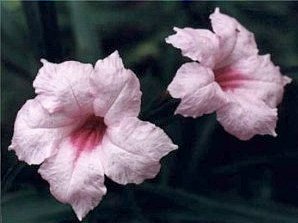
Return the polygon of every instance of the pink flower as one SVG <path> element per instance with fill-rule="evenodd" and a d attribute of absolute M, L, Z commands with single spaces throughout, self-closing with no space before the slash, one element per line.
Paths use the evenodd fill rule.
<path fill-rule="evenodd" d="M 15 124 L 14 134 L 10 148 L 15 151 L 19 159 L 31 164 L 42 164 L 38 171 L 42 177 L 49 182 L 51 193 L 61 202 L 70 203 L 80 221 L 88 212 L 98 205 L 106 191 L 104 183 L 104 174 L 119 184 L 133 183 L 140 184 L 146 179 L 154 178 L 160 169 L 159 160 L 171 151 L 177 148 L 163 130 L 148 122 L 142 121 L 136 118 L 140 111 L 141 93 L 138 79 L 131 70 L 125 69 L 117 51 L 102 60 L 98 60 L 94 68 L 89 64 L 85 64 L 73 61 L 69 61 L 59 64 L 55 64 L 42 60 L 43 66 L 39 71 L 33 84 L 38 97 L 27 101 L 18 113 Z"/>
<path fill-rule="evenodd" d="M 285 85 L 291 82 L 290 78 L 281 75 L 279 68 L 272 63 L 269 55 L 258 55 L 258 51 L 253 34 L 243 27 L 237 20 L 221 13 L 218 8 L 210 16 L 213 32 L 205 29 L 201 29 L 183 28 L 185 29 L 173 28 L 177 33 L 166 38 L 166 42 L 171 44 L 175 47 L 181 49 L 183 55 L 197 62 L 190 62 L 181 66 L 177 72 L 175 77 L 167 88 L 173 98 L 181 98 L 181 102 L 177 108 L 175 113 L 180 114 L 186 117 L 189 116 L 196 117 L 216 111 L 217 118 L 226 131 L 242 140 L 247 140 L 257 134 L 263 135 L 268 134 L 275 136 L 277 135 L 275 131 L 277 119 L 277 111 L 276 107 L 282 100 Z"/>

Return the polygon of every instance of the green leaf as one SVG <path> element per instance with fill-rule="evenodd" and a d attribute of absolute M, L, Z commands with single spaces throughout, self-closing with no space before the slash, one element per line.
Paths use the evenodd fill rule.
<path fill-rule="evenodd" d="M 205 218 L 209 220 L 220 219 L 224 222 L 230 223 L 231 222 L 235 222 L 235 219 L 242 219 L 241 222 L 262 223 L 297 223 L 298 215 L 298 209 L 292 208 L 288 208 L 278 205 L 273 204 L 264 207 L 241 200 L 228 200 L 227 197 L 223 198 L 218 197 L 214 198 L 186 192 L 182 190 L 149 184 L 144 184 L 139 189 L 159 196 L 165 198 L 176 205 L 192 211 L 200 218 Z"/>
<path fill-rule="evenodd" d="M 3 222 L 6 223 L 53 223 L 62 222 L 63 219 L 74 219 L 74 215 L 71 210 L 69 206 L 59 203 L 52 197 L 45 193 L 38 192 L 31 188 L 29 189 L 25 189 L 20 191 L 7 193 L 2 196 L 2 203 L 1 201 L 2 209 L 2 214 Z"/>

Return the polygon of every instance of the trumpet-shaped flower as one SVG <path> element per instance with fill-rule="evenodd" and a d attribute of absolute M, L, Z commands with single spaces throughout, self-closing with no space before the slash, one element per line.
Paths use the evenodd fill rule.
<path fill-rule="evenodd" d="M 42 60 L 43 66 L 39 71 L 33 85 L 37 94 L 36 98 L 27 101 L 17 115 L 12 143 L 9 148 L 15 151 L 19 159 L 31 164 L 42 164 L 39 169 L 41 176 L 49 182 L 51 192 L 59 202 L 70 203 L 80 221 L 90 210 L 97 206 L 107 191 L 104 182 L 104 175 L 121 184 L 134 183 L 138 184 L 147 179 L 154 178 L 160 169 L 159 160 L 171 151 L 177 148 L 163 130 L 148 122 L 142 121 L 137 118 L 140 111 L 141 93 L 138 79 L 131 70 L 125 69 L 117 51 L 102 60 L 98 60 L 94 68 L 91 64 L 85 64 L 73 61 L 69 61 L 59 64 L 55 64 Z"/>
<path fill-rule="evenodd" d="M 166 38 L 166 42 L 171 44 L 175 47 L 181 49 L 182 54 L 194 61 L 182 65 L 178 70 L 175 77 L 168 87 L 168 90 L 172 97 L 181 99 L 181 102 L 177 108 L 175 113 L 185 116 L 197 117 L 209 113 L 216 112 L 218 120 L 226 131 L 242 140 L 247 140 L 257 134 L 268 134 L 276 136 L 277 111 L 276 107 L 282 100 L 285 85 L 291 82 L 290 78 L 281 75 L 279 67 L 275 66 L 271 61 L 269 55 L 258 55 L 258 50 L 253 34 L 241 25 L 237 20 L 221 13 L 218 8 L 210 16 L 213 32 L 205 29 L 182 28 L 184 29 L 174 28 L 177 33 Z"/>

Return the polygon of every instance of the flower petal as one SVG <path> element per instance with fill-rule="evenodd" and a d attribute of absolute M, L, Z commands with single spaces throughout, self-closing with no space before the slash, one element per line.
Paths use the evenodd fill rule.
<path fill-rule="evenodd" d="M 255 41 L 254 34 L 249 31 L 239 23 L 236 19 L 224 14 L 220 13 L 219 8 L 216 8 L 214 13 L 210 15 L 211 22 L 213 30 L 219 38 L 220 42 L 220 59 L 221 60 L 217 61 L 216 68 L 219 68 L 230 64 L 242 58 L 253 55 L 256 55 L 258 52 L 257 46 Z"/>
<path fill-rule="evenodd" d="M 52 114 L 48 113 L 40 104 L 36 99 L 32 100 L 28 100 L 20 110 L 18 113 L 15 123 L 14 132 L 11 145 L 9 146 L 9 150 L 14 150 L 19 159 L 24 161 L 30 164 L 38 164 L 42 163 L 45 159 L 51 156 L 56 150 L 58 145 L 64 136 L 68 135 L 76 126 L 73 121 L 76 121 L 67 117 L 62 113 L 58 113 Z"/>
<path fill-rule="evenodd" d="M 45 108 L 50 112 L 53 112 L 61 110 L 66 111 L 74 116 L 79 116 L 83 114 L 90 113 L 92 110 L 92 99 L 91 95 L 89 91 L 90 86 L 89 83 L 89 79 L 93 72 L 93 68 L 91 64 L 84 64 L 79 62 L 73 61 L 68 61 L 58 64 L 50 63 L 43 59 L 41 62 L 43 63 L 43 67 L 39 71 L 37 76 L 33 84 L 35 91 L 38 95 L 37 97 Z"/>
<path fill-rule="evenodd" d="M 101 157 L 105 174 L 114 181 L 121 184 L 134 183 L 138 184 L 143 182 L 146 179 L 154 178 L 159 171 L 160 167 L 159 160 L 171 151 L 177 149 L 177 146 L 173 144 L 170 138 L 166 135 L 164 131 L 151 123 L 142 121 L 136 118 L 126 118 L 116 125 L 109 127 L 106 135 L 103 140 L 103 148 L 102 150 L 103 154 Z"/>
<path fill-rule="evenodd" d="M 256 100 L 252 94 L 249 98 L 247 95 L 235 94 L 227 93 L 230 97 L 230 103 L 217 110 L 217 119 L 222 125 L 226 131 L 233 135 L 242 140 L 247 140 L 251 138 L 257 134 L 264 135 L 268 134 L 273 136 L 277 135 L 275 131 L 276 124 L 277 120 L 277 109 L 268 107 L 264 102 Z"/>
<path fill-rule="evenodd" d="M 220 50 L 219 52 L 220 56 L 218 59 L 217 63 L 219 63 L 232 53 L 232 52 L 235 47 L 236 42 L 237 38 L 237 24 L 235 20 L 230 17 L 220 13 L 218 8 L 216 8 L 214 13 L 210 15 L 211 24 L 214 32 L 219 36 L 219 46 Z"/>
<path fill-rule="evenodd" d="M 254 98 L 264 101 L 268 106 L 274 108 L 281 102 L 283 95 L 285 85 L 291 82 L 290 78 L 281 75 L 279 67 L 274 65 L 271 61 L 269 55 L 261 56 L 256 55 L 241 60 L 229 66 L 228 70 L 231 72 L 225 72 L 219 77 L 215 77 L 218 81 L 222 80 L 221 86 L 224 82 L 228 86 L 236 86 L 233 94 L 239 94 L 254 95 Z"/>
<path fill-rule="evenodd" d="M 219 86 L 214 80 L 214 75 L 211 69 L 202 66 L 196 62 L 188 63 L 181 66 L 177 72 L 173 80 L 168 87 L 168 90 L 173 98 L 181 98 L 181 102 L 177 108 L 175 113 L 177 113 L 187 117 L 188 116 L 196 117 L 200 116 L 204 114 L 208 114 L 213 112 L 224 104 L 226 100 L 223 92 Z"/>
<path fill-rule="evenodd" d="M 202 64 L 208 66 L 213 67 L 216 61 L 217 56 L 219 48 L 219 41 L 216 35 L 210 31 L 205 29 L 200 29 L 184 28 L 182 29 L 175 27 L 174 30 L 177 33 L 166 38 L 166 42 L 173 45 L 175 47 L 181 49 L 183 55 L 188 57 L 193 60 L 198 61 Z"/>
<path fill-rule="evenodd" d="M 140 110 L 141 100 L 141 94 L 139 80 L 132 71 L 124 68 L 122 61 L 117 51 L 106 58 L 102 60 L 98 60 L 95 66 L 95 72 L 91 79 L 92 93 L 95 99 L 93 104 L 94 108 L 95 114 L 99 116 L 104 117 L 106 124 L 108 124 L 120 121 L 124 117 L 135 117 L 139 114 Z"/>
<path fill-rule="evenodd" d="M 85 150 L 79 153 L 77 151 L 72 145 L 70 138 L 66 138 L 60 145 L 56 155 L 46 160 L 40 167 L 39 172 L 43 178 L 49 182 L 50 186 L 50 190 L 57 200 L 63 203 L 69 203 L 74 210 L 79 220 L 80 220 L 91 210 L 98 205 L 102 198 L 106 193 L 106 188 L 104 185 L 104 175 L 102 166 L 99 159 L 100 153 L 100 146 L 91 150 Z"/>

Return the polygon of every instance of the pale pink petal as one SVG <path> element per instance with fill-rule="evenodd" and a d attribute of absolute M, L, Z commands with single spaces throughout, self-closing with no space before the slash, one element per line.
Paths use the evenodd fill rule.
<path fill-rule="evenodd" d="M 253 55 L 256 55 L 258 52 L 257 46 L 255 41 L 254 34 L 241 25 L 236 19 L 224 14 L 220 13 L 219 8 L 216 8 L 214 13 L 210 15 L 211 22 L 213 30 L 219 38 L 220 42 L 220 58 L 218 62 L 217 60 L 216 69 L 230 64 L 242 58 Z"/>
<path fill-rule="evenodd" d="M 61 202 L 70 204 L 74 210 L 79 220 L 80 220 L 91 210 L 98 205 L 102 198 L 106 193 L 106 188 L 104 185 L 104 175 L 102 166 L 100 162 L 100 151 L 101 147 L 99 146 L 91 150 L 85 150 L 78 153 L 77 148 L 73 146 L 70 138 L 65 138 L 63 142 L 60 144 L 59 149 L 56 155 L 46 160 L 39 169 L 39 172 L 43 178 L 49 182 L 50 186 L 50 190 L 57 200 Z"/>
<path fill-rule="evenodd" d="M 45 159 L 51 156 L 56 150 L 63 137 L 69 134 L 76 126 L 76 120 L 71 119 L 63 113 L 57 113 L 51 114 L 41 106 L 39 102 L 35 99 L 33 100 L 28 100 L 18 113 L 15 123 L 14 129 L 14 133 L 11 144 L 9 147 L 10 150 L 14 150 L 19 159 L 24 161 L 30 164 L 38 164 L 42 163 Z"/>
<path fill-rule="evenodd" d="M 138 184 L 143 182 L 146 179 L 154 178 L 160 169 L 160 165 L 159 160 L 171 151 L 177 149 L 177 146 L 173 144 L 171 140 L 164 131 L 151 123 L 142 121 L 136 118 L 126 118 L 116 125 L 112 126 L 107 129 L 107 133 L 104 137 L 102 147 L 102 154 L 101 158 L 104 168 L 105 174 L 114 181 L 121 184 L 134 183 Z"/>
<path fill-rule="evenodd" d="M 141 96 L 140 85 L 138 79 L 134 73 L 130 70 L 124 68 L 122 61 L 117 51 L 106 58 L 102 60 L 98 60 L 95 66 L 95 72 L 91 79 L 91 87 L 92 93 L 95 99 L 93 104 L 95 113 L 96 115 L 104 117 L 105 123 L 110 124 L 119 121 L 125 117 L 135 117 L 139 114 L 140 110 L 141 100 Z"/>
<path fill-rule="evenodd" d="M 238 23 L 234 19 L 230 17 L 220 13 L 218 8 L 217 7 L 214 13 L 210 15 L 210 18 L 213 30 L 218 36 L 219 38 L 219 49 L 220 47 L 219 54 L 220 55 L 218 58 L 217 63 L 220 63 L 221 61 L 226 59 L 226 57 L 230 55 L 234 49 L 236 44 L 238 31 L 237 33 L 237 25 Z"/>
<path fill-rule="evenodd" d="M 268 107 L 265 103 L 261 101 L 255 100 L 254 95 L 250 95 L 250 96 L 238 94 L 233 94 L 227 93 L 230 98 L 230 103 L 217 110 L 217 119 L 222 125 L 226 131 L 233 135 L 242 140 L 247 140 L 251 138 L 256 134 L 263 135 L 270 134 L 268 135 L 277 136 L 275 130 L 277 119 L 277 109 Z"/>
<path fill-rule="evenodd" d="M 216 71 L 216 80 L 219 84 L 224 90 L 228 90 L 236 94 L 240 94 L 253 95 L 256 100 L 261 100 L 265 102 L 268 106 L 273 108 L 277 106 L 281 101 L 283 96 L 284 88 L 286 84 L 290 83 L 291 79 L 285 76 L 281 75 L 279 67 L 274 65 L 271 61 L 269 55 L 261 56 L 255 55 L 250 57 L 240 60 L 232 64 L 227 68 Z"/>
<path fill-rule="evenodd" d="M 65 111 L 74 116 L 80 116 L 80 115 L 92 112 L 92 98 L 90 92 L 90 79 L 89 79 L 93 72 L 93 68 L 91 64 L 84 64 L 79 62 L 73 61 L 69 61 L 58 64 L 51 63 L 41 59 L 43 66 L 39 71 L 37 76 L 33 84 L 35 91 L 38 95 L 37 97 L 45 108 L 50 112 L 53 112 L 61 110 Z"/>
<path fill-rule="evenodd" d="M 186 116 L 197 117 L 202 115 L 211 113 L 222 106 L 226 101 L 225 96 L 223 92 L 219 86 L 214 80 L 214 75 L 211 69 L 202 66 L 195 62 L 187 63 L 181 66 L 173 80 L 168 87 L 168 90 L 172 97 L 181 99 L 181 102 L 177 108 L 176 113 Z"/>
<path fill-rule="evenodd" d="M 175 47 L 181 49 L 183 55 L 188 57 L 193 60 L 198 61 L 202 64 L 208 66 L 213 67 L 217 59 L 219 47 L 219 41 L 216 35 L 210 31 L 205 29 L 201 29 L 185 28 L 181 29 L 175 27 L 174 30 L 177 33 L 166 38 L 166 42 L 173 45 Z"/>

